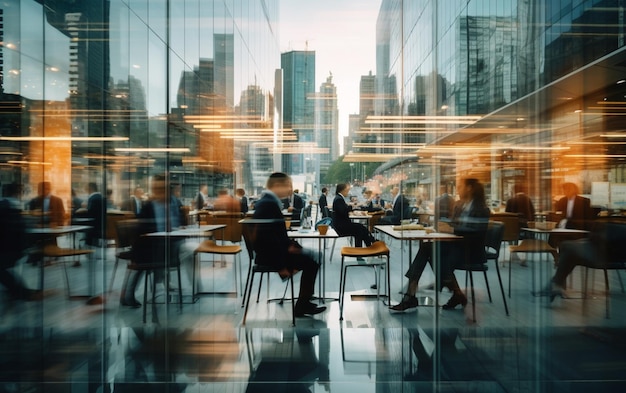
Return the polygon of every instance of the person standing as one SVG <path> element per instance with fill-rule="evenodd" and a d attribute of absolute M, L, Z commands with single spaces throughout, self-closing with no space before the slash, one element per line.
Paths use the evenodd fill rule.
<path fill-rule="evenodd" d="M 201 210 L 207 208 L 208 204 L 209 204 L 208 191 L 208 186 L 205 184 L 201 184 L 199 188 L 199 190 L 194 199 L 194 208 L 197 210 Z"/>
<path fill-rule="evenodd" d="M 327 199 L 328 189 L 324 186 L 321 191 L 321 194 L 318 201 L 318 205 L 323 218 L 328 217 L 330 216 L 330 212 L 329 212 Z"/>
<path fill-rule="evenodd" d="M 260 199 L 255 203 L 254 219 L 272 219 L 278 221 L 263 230 L 256 233 L 256 240 L 254 245 L 256 254 L 256 264 L 269 265 L 282 269 L 285 273 L 280 275 L 284 277 L 297 271 L 302 271 L 299 295 L 295 308 L 295 315 L 298 317 L 317 314 L 325 311 L 327 307 L 319 307 L 311 302 L 314 292 L 314 287 L 319 266 L 316 260 L 316 253 L 309 249 L 303 248 L 297 243 L 289 239 L 283 217 L 281 199 L 288 198 L 292 192 L 292 179 L 286 174 L 279 171 L 270 175 Z"/>
<path fill-rule="evenodd" d="M 239 188 L 237 189 L 236 190 L 236 196 L 239 200 L 240 204 L 240 211 L 245 214 L 249 211 L 249 205 L 245 190 L 243 188 Z"/>

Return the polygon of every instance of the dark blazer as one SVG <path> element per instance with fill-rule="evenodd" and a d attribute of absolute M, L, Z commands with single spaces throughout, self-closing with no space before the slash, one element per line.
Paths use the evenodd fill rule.
<path fill-rule="evenodd" d="M 349 231 L 351 226 L 352 226 L 352 222 L 349 217 L 349 213 L 353 210 L 352 206 L 348 205 L 342 195 L 337 194 L 333 201 L 333 226 L 337 231 L 339 233 L 345 233 Z"/>
<path fill-rule="evenodd" d="M 572 217 L 568 218 L 567 221 L 566 228 L 587 230 L 591 229 L 593 218 L 594 220 L 594 214 L 591 208 L 589 199 L 578 195 L 575 197 L 572 215 Z M 562 197 L 556 204 L 556 210 L 562 212 L 564 217 L 567 215 L 567 197 Z"/>
<path fill-rule="evenodd" d="M 397 198 L 393 206 L 391 213 L 387 212 L 387 215 L 380 220 L 380 224 L 392 224 L 396 225 L 400 224 L 402 220 L 411 218 L 411 207 L 408 200 L 404 195 L 400 194 Z"/>
<path fill-rule="evenodd" d="M 294 194 L 293 197 L 293 205 L 292 220 L 300 220 L 301 213 L 305 206 L 303 200 L 298 194 Z"/>
<path fill-rule="evenodd" d="M 199 192 L 198 192 L 194 200 L 194 206 L 196 210 L 201 210 L 205 208 L 203 195 Z"/>
<path fill-rule="evenodd" d="M 448 219 L 452 217 L 454 211 L 455 199 L 447 193 L 444 193 L 435 200 L 435 204 L 434 208 L 435 212 L 435 219 L 448 218 Z"/>
<path fill-rule="evenodd" d="M 257 227 L 255 235 L 254 249 L 256 253 L 256 263 L 263 265 L 267 265 L 279 267 L 283 267 L 287 266 L 288 252 L 291 241 L 288 237 L 282 212 L 272 195 L 264 194 L 260 199 L 256 201 L 253 218 L 258 219 L 276 219 L 277 223 L 265 224 L 261 227 Z"/>
<path fill-rule="evenodd" d="M 329 215 L 327 197 L 326 195 L 322 193 L 319 198 L 318 202 L 319 208 L 322 214 L 322 217 L 328 217 Z"/>
<path fill-rule="evenodd" d="M 7 268 L 12 267 L 23 254 L 24 249 L 26 245 L 26 225 L 21 210 L 16 208 L 11 205 L 10 201 L 3 198 L 0 202 L 0 268 Z"/>
<path fill-rule="evenodd" d="M 131 197 L 122 203 L 121 210 L 126 211 L 130 211 L 134 213 L 137 215 L 141 213 L 141 210 L 143 206 L 143 201 L 133 196 L 131 196 Z"/>
<path fill-rule="evenodd" d="M 133 256 L 134 263 L 164 263 L 164 256 L 166 255 L 165 238 L 161 237 L 153 237 L 139 236 L 144 234 L 158 231 L 154 201 L 150 200 L 145 203 L 140 214 L 138 216 L 139 224 L 137 229 L 139 233 L 136 243 L 132 246 Z M 179 254 L 180 246 L 184 240 L 170 236 L 168 245 L 169 255 L 168 264 L 173 265 L 179 262 Z M 172 200 L 170 204 L 170 226 L 180 225 L 182 218 L 176 200 Z M 174 219 L 178 221 L 173 223 Z M 173 228 L 165 228 L 170 230 Z"/>
<path fill-rule="evenodd" d="M 533 204 L 531 200 L 526 194 L 522 193 L 518 193 L 507 201 L 505 211 L 513 213 L 518 213 L 521 222 L 525 223 L 534 219 L 535 211 Z"/>
<path fill-rule="evenodd" d="M 101 193 L 95 193 L 89 197 L 87 201 L 87 209 L 85 216 L 93 219 L 92 224 L 92 229 L 87 234 L 86 239 L 88 244 L 96 245 L 95 240 L 104 238 L 106 231 L 106 201 Z"/>
<path fill-rule="evenodd" d="M 54 195 L 50 195 L 49 208 L 49 214 L 46 220 L 50 225 L 59 226 L 64 225 L 65 221 L 65 211 L 62 199 Z M 44 198 L 41 196 L 37 196 L 30 201 L 29 206 L 29 210 L 43 210 L 43 202 Z"/>
<path fill-rule="evenodd" d="M 240 211 L 243 213 L 247 213 L 249 210 L 249 206 L 248 199 L 245 195 L 241 197 L 240 202 Z"/>
<path fill-rule="evenodd" d="M 467 215 L 462 217 L 463 209 L 463 203 L 460 201 L 455 204 L 451 225 L 454 227 L 454 233 L 463 237 L 463 242 L 465 261 L 458 261 L 462 263 L 466 262 L 471 263 L 484 263 L 486 258 L 485 251 L 485 237 L 488 225 L 490 214 L 490 209 L 486 206 L 481 206 L 473 203 Z"/>

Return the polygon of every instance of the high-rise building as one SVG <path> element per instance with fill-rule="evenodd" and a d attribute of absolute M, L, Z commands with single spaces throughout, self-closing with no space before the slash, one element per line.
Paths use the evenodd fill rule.
<path fill-rule="evenodd" d="M 311 158 L 315 163 L 316 184 L 319 184 L 319 179 L 323 177 L 332 163 L 339 156 L 338 129 L 338 116 L 337 95 L 336 86 L 332 83 L 332 74 L 320 86 L 319 92 L 315 94 L 315 108 L 314 139 L 319 153 Z"/>
<path fill-rule="evenodd" d="M 315 101 L 311 99 L 315 92 L 315 51 L 291 51 L 281 54 L 281 67 L 283 71 L 283 128 L 294 130 L 298 142 L 314 142 L 314 119 Z M 297 152 L 290 152 L 283 157 L 283 171 L 294 174 L 303 174 L 307 172 L 305 155 Z"/>

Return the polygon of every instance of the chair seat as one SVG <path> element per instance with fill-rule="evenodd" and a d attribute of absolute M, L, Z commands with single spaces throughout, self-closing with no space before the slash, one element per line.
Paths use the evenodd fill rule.
<path fill-rule="evenodd" d="M 544 241 L 536 239 L 525 239 L 518 245 L 513 245 L 509 246 L 510 252 L 556 252 L 557 250 Z"/>
<path fill-rule="evenodd" d="M 85 255 L 93 253 L 93 250 L 87 249 L 80 249 L 62 248 L 55 245 L 46 245 L 43 250 L 43 256 L 48 257 L 64 257 L 81 255 Z"/>
<path fill-rule="evenodd" d="M 132 259 L 133 255 L 133 254 L 132 250 L 124 250 L 117 253 L 116 252 L 116 257 L 120 259 L 128 260 Z"/>
<path fill-rule="evenodd" d="M 341 252 L 342 257 L 363 257 L 374 256 L 387 255 L 389 254 L 389 250 L 385 243 L 381 241 L 377 241 L 366 247 L 352 247 L 346 246 L 342 247 Z"/>
<path fill-rule="evenodd" d="M 236 254 L 242 251 L 241 246 L 237 245 L 220 245 L 216 244 L 214 240 L 205 240 L 196 248 L 195 253 L 204 253 L 227 254 Z"/>

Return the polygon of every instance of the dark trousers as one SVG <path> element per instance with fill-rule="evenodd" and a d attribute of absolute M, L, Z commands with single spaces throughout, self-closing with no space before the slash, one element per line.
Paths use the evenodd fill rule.
<path fill-rule="evenodd" d="M 355 237 L 355 247 L 362 247 L 364 241 L 367 247 L 372 244 L 373 238 L 368 229 L 364 226 L 358 223 L 349 223 L 349 224 L 336 227 L 337 233 L 341 236 L 351 235 Z"/>
<path fill-rule="evenodd" d="M 315 253 L 308 249 L 304 248 L 300 254 L 290 254 L 288 259 L 289 267 L 290 268 L 296 269 L 302 272 L 300 284 L 300 289 L 298 297 L 298 303 L 306 302 L 310 301 L 313 296 L 316 278 L 319 269 L 319 265 L 315 259 Z"/>
<path fill-rule="evenodd" d="M 572 272 L 576 266 L 583 266 L 600 268 L 603 266 L 603 262 L 598 261 L 598 257 L 591 242 L 587 239 L 577 239 L 579 240 L 565 241 L 560 244 L 559 253 L 559 262 L 556 273 L 553 278 L 553 282 L 564 288 L 566 287 L 566 277 Z"/>

